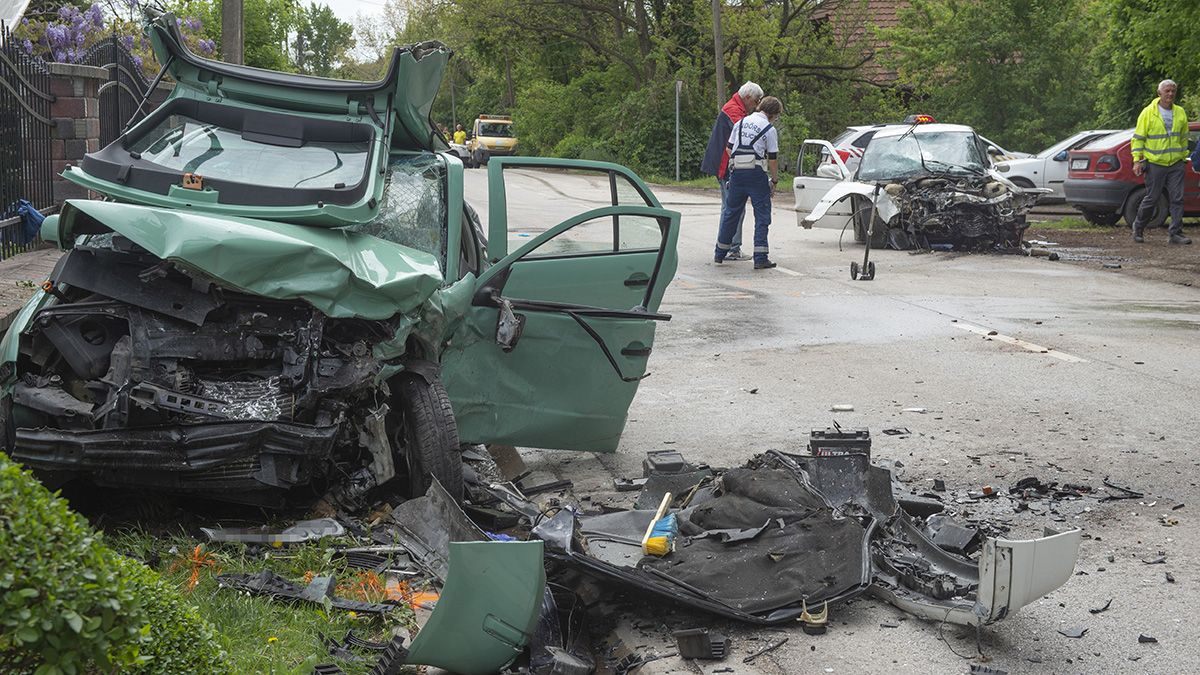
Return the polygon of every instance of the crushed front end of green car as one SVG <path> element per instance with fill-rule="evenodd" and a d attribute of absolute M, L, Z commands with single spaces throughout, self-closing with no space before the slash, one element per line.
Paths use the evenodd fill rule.
<path fill-rule="evenodd" d="M 65 250 L 45 289 L 30 299 L 0 343 L 0 413 L 5 449 L 53 485 L 73 479 L 276 507 L 320 501 L 354 509 L 380 488 L 421 495 L 434 477 L 456 498 L 462 494 L 460 443 L 502 442 L 525 447 L 614 451 L 651 351 L 662 296 L 675 271 L 679 215 L 663 207 L 638 177 L 616 164 L 536 158 L 499 157 L 489 163 L 487 229 L 464 199 L 464 171 L 428 118 L 450 52 L 438 42 L 397 48 L 385 78 L 371 84 L 284 74 L 206 60 L 189 52 L 169 14 L 148 23 L 147 34 L 176 85 L 166 101 L 113 142 L 64 172 L 65 177 L 107 197 L 106 201 L 71 200 L 43 223 L 43 237 Z M 612 204 L 577 214 L 508 251 L 506 176 L 514 172 L 566 170 L 601 176 L 611 186 Z M 597 221 L 612 241 L 581 251 L 558 245 Z"/>

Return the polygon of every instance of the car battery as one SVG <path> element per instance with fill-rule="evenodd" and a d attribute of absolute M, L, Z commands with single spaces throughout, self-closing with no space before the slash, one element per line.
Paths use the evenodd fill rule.
<path fill-rule="evenodd" d="M 871 452 L 871 437 L 868 429 L 864 428 L 849 429 L 833 428 L 815 429 L 810 431 L 809 452 L 815 456 L 839 456 L 853 454 L 863 454 L 870 457 Z"/>

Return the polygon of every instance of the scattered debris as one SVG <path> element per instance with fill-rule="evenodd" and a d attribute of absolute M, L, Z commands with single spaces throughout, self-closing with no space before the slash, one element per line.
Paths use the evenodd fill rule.
<path fill-rule="evenodd" d="M 964 527 L 958 524 L 949 516 L 941 515 L 932 515 L 927 519 L 924 529 L 924 533 L 929 536 L 930 540 L 941 549 L 962 555 L 968 555 L 978 548 L 980 534 L 978 529 Z"/>
<path fill-rule="evenodd" d="M 831 407 L 831 412 L 850 412 L 854 411 L 854 406 L 850 404 L 836 404 Z"/>
<path fill-rule="evenodd" d="M 1167 557 L 1164 551 L 1159 551 L 1157 555 L 1152 557 L 1142 559 L 1143 563 L 1148 565 L 1159 564 L 1165 564 Z"/>
<path fill-rule="evenodd" d="M 752 653 L 743 659 L 743 663 L 749 664 L 759 657 L 776 649 L 788 642 L 789 638 L 784 637 Z"/>
<path fill-rule="evenodd" d="M 944 479 L 934 479 L 933 484 L 933 490 L 940 492 L 946 492 L 946 485 Z"/>
<path fill-rule="evenodd" d="M 1144 497 L 1144 493 L 1134 490 L 1130 488 L 1118 485 L 1112 482 L 1108 476 L 1103 479 L 1103 484 L 1107 487 L 1117 491 L 1117 494 L 1110 493 L 1100 501 L 1105 501 L 1127 499 L 1140 499 Z"/>
<path fill-rule="evenodd" d="M 328 604 L 338 609 L 360 613 L 384 614 L 394 610 L 394 604 L 356 601 L 338 597 L 334 595 L 336 580 L 333 576 L 317 576 L 303 588 L 268 570 L 263 570 L 254 574 L 227 573 L 217 576 L 218 584 L 222 587 L 270 597 L 277 600 L 293 602 L 303 601 L 320 605 Z"/>
<path fill-rule="evenodd" d="M 1175 578 L 1173 574 L 1173 573 L 1169 572 L 1165 572 L 1165 578 L 1168 584 L 1169 583 L 1175 583 Z"/>
<path fill-rule="evenodd" d="M 912 433 L 908 428 L 904 427 L 895 427 L 893 428 L 888 428 L 883 430 L 884 435 L 907 435 Z"/>
<path fill-rule="evenodd" d="M 1008 671 L 993 667 L 981 664 L 970 664 L 970 675 L 1008 675 Z"/>
<path fill-rule="evenodd" d="M 267 526 L 244 528 L 200 528 L 201 532 L 212 542 L 237 542 L 265 544 L 275 546 L 311 541 L 327 537 L 343 536 L 346 532 L 345 526 L 333 518 L 322 518 L 310 520 L 304 520 L 282 530 L 275 530 Z"/>
<path fill-rule="evenodd" d="M 1177 518 L 1169 515 L 1170 514 L 1164 514 L 1159 517 L 1160 522 L 1163 526 L 1170 527 L 1179 525 L 1181 521 Z"/>
<path fill-rule="evenodd" d="M 1105 262 L 1107 263 L 1103 263 L 1103 267 L 1107 269 L 1122 269 L 1122 265 L 1119 263 L 1111 263 Z"/>
<path fill-rule="evenodd" d="M 1060 629 L 1057 632 L 1068 638 L 1080 638 L 1084 636 L 1089 629 L 1085 627 L 1076 627 L 1072 628 Z"/>
<path fill-rule="evenodd" d="M 806 604 L 802 600 L 802 612 L 799 618 L 803 631 L 809 635 L 822 635 L 826 633 L 828 622 L 828 601 L 825 602 L 820 612 L 813 614 L 808 611 Z"/>
<path fill-rule="evenodd" d="M 898 628 L 900 623 L 895 622 L 887 621 L 885 622 L 881 622 L 880 625 L 881 628 Z"/>
<path fill-rule="evenodd" d="M 1113 601 L 1113 598 L 1110 598 L 1103 606 L 1095 608 L 1090 608 L 1089 611 L 1092 614 L 1098 614 L 1107 611 L 1110 607 Z"/>
<path fill-rule="evenodd" d="M 902 409 L 902 412 L 915 413 L 919 413 L 923 414 L 928 412 L 927 408 L 919 407 L 911 407 Z"/>
<path fill-rule="evenodd" d="M 690 659 L 720 660 L 726 658 L 730 649 L 730 639 L 723 635 L 711 632 L 705 628 L 695 628 L 676 631 L 672 634 L 676 641 L 679 654 L 681 658 Z"/>
<path fill-rule="evenodd" d="M 1158 643 L 1157 638 L 1143 634 L 1139 634 L 1138 642 L 1143 644 L 1150 643 Z"/>

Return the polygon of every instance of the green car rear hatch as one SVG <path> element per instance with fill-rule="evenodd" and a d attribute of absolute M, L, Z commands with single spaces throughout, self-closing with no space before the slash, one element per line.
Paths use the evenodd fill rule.
<path fill-rule="evenodd" d="M 66 178 L 123 202 L 332 227 L 369 221 L 378 207 L 385 184 L 385 170 L 391 151 L 440 151 L 448 148 L 428 118 L 450 51 L 438 41 L 396 48 L 384 78 L 376 82 L 338 80 L 264 70 L 201 58 L 187 48 L 171 14 L 152 20 L 146 28 L 157 56 L 176 84 L 165 102 L 118 139 L 65 172 Z"/>

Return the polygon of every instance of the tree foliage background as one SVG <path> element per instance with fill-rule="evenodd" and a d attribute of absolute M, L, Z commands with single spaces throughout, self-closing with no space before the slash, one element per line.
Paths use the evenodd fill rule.
<path fill-rule="evenodd" d="M 523 153 L 621 161 L 648 175 L 673 176 L 675 145 L 675 81 L 683 82 L 680 104 L 682 175 L 694 178 L 717 108 L 743 81 L 754 80 L 786 105 L 779 125 L 785 159 L 792 159 L 805 137 L 832 138 L 846 126 L 899 120 L 911 112 L 925 112 L 943 121 L 969 124 L 1011 149 L 1036 151 L 1081 128 L 1129 128 L 1161 78 L 1179 81 L 1183 106 L 1200 82 L 1200 33 L 1187 30 L 1200 23 L 1200 3 L 1171 0 L 908 0 L 895 22 L 883 22 L 872 0 L 721 0 L 725 92 L 717 92 L 711 0 L 387 0 L 376 15 L 360 16 L 353 29 L 326 6 L 302 0 L 245 0 L 245 62 L 258 67 L 356 79 L 378 79 L 394 46 L 432 39 L 444 41 L 455 51 L 433 111 L 436 123 L 468 126 L 481 113 L 510 113 L 515 119 Z M 34 0 L 25 37 L 48 54 L 76 39 L 91 40 L 104 32 L 79 18 L 95 16 L 87 0 L 69 0 L 75 19 L 59 19 L 60 1 Z M 200 50 L 220 45 L 220 0 L 166 0 Z M 50 24 L 81 24 L 43 40 Z M 133 34 L 130 18 L 115 17 L 113 25 Z"/>

